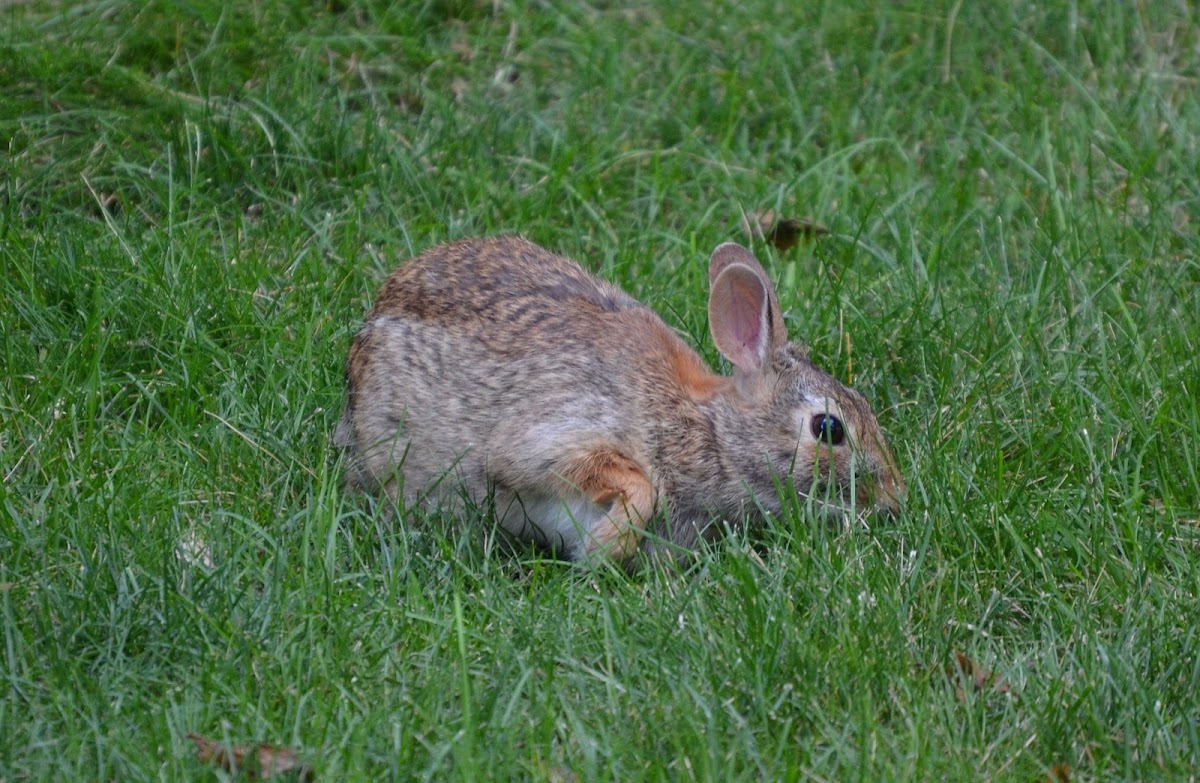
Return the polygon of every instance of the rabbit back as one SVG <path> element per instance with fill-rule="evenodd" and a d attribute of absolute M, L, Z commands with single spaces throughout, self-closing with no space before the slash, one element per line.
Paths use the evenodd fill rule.
<path fill-rule="evenodd" d="M 618 510 L 612 504 L 637 503 L 637 517 L 649 517 L 656 502 L 650 480 L 652 456 L 642 445 L 646 395 L 661 361 L 653 355 L 662 351 L 695 355 L 654 313 L 621 290 L 588 274 L 575 263 L 513 236 L 439 246 L 402 266 L 386 280 L 375 306 L 353 342 L 347 366 L 348 403 L 334 441 L 349 453 L 351 482 L 413 500 L 456 505 L 463 499 L 491 505 L 498 521 L 512 532 L 579 556 L 598 524 Z M 609 493 L 602 488 L 613 475 L 620 479 Z M 588 467 L 604 463 L 602 473 Z"/>

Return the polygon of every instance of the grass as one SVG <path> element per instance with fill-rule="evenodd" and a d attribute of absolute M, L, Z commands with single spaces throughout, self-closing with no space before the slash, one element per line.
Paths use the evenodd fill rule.
<path fill-rule="evenodd" d="M 1192 779 L 1200 755 L 1200 252 L 1200 19 L 1186 2 L 866 3 L 555 4 L 531 2 L 129 3 L 19 3 L 0 8 L 0 617 L 0 780 L 190 779 L 206 775 L 186 734 L 296 747 L 321 779 L 471 779 L 1038 780 L 1070 770 L 1070 780 Z M 826 367 L 873 399 L 911 489 L 897 522 L 842 533 L 789 513 L 756 538 L 721 541 L 688 572 L 594 573 L 498 548 L 484 520 L 391 520 L 368 498 L 343 493 L 331 444 L 349 339 L 386 271 L 412 253 L 446 239 L 513 230 L 580 259 L 654 306 L 715 361 L 705 322 L 705 256 L 716 243 L 740 236 L 741 214 L 766 209 L 823 222 L 832 232 L 786 253 L 755 245 L 778 281 L 790 325 Z M 997 678 L 979 690 L 947 670 L 959 651 Z"/>

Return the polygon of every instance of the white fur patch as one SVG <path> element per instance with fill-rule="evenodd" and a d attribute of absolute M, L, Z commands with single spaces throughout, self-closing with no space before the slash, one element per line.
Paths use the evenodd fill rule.
<path fill-rule="evenodd" d="M 520 501 L 514 500 L 507 508 L 497 509 L 501 525 L 519 538 L 536 541 L 550 546 L 565 556 L 578 560 L 583 559 L 592 530 L 605 516 L 604 512 L 587 498 L 536 497 L 523 496 Z"/>

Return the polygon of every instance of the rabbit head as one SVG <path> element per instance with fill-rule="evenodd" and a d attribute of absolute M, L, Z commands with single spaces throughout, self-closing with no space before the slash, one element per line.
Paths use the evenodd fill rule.
<path fill-rule="evenodd" d="M 777 296 L 763 268 L 749 251 L 732 242 L 719 246 L 711 256 L 709 318 L 711 334 L 719 351 L 733 366 L 732 393 L 725 396 L 713 423 L 746 489 L 770 510 L 778 510 L 778 485 L 789 481 L 800 495 L 810 499 L 825 513 L 844 514 L 853 509 L 896 513 L 906 488 L 870 405 L 863 396 L 812 364 L 804 346 L 789 341 Z"/>

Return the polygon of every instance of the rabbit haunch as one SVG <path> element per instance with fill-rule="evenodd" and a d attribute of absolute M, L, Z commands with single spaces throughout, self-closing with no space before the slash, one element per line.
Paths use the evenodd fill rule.
<path fill-rule="evenodd" d="M 747 250 L 731 243 L 716 248 L 710 261 L 709 323 L 715 345 L 736 368 L 732 377 L 718 375 L 655 313 L 614 286 L 587 273 L 576 263 L 517 237 L 460 241 L 430 249 L 392 272 L 351 348 L 347 365 L 348 401 L 334 441 L 348 452 L 348 482 L 415 502 L 490 505 L 503 528 L 578 560 L 598 553 L 625 561 L 649 540 L 692 548 L 716 520 L 736 522 L 761 510 L 779 510 L 778 482 L 786 481 L 831 513 L 846 513 L 853 504 L 894 511 L 905 488 L 868 402 L 814 365 L 801 346 L 788 342 L 776 295 L 764 270 Z M 837 416 L 847 435 L 843 444 L 817 440 L 812 423 L 817 416 Z"/>

